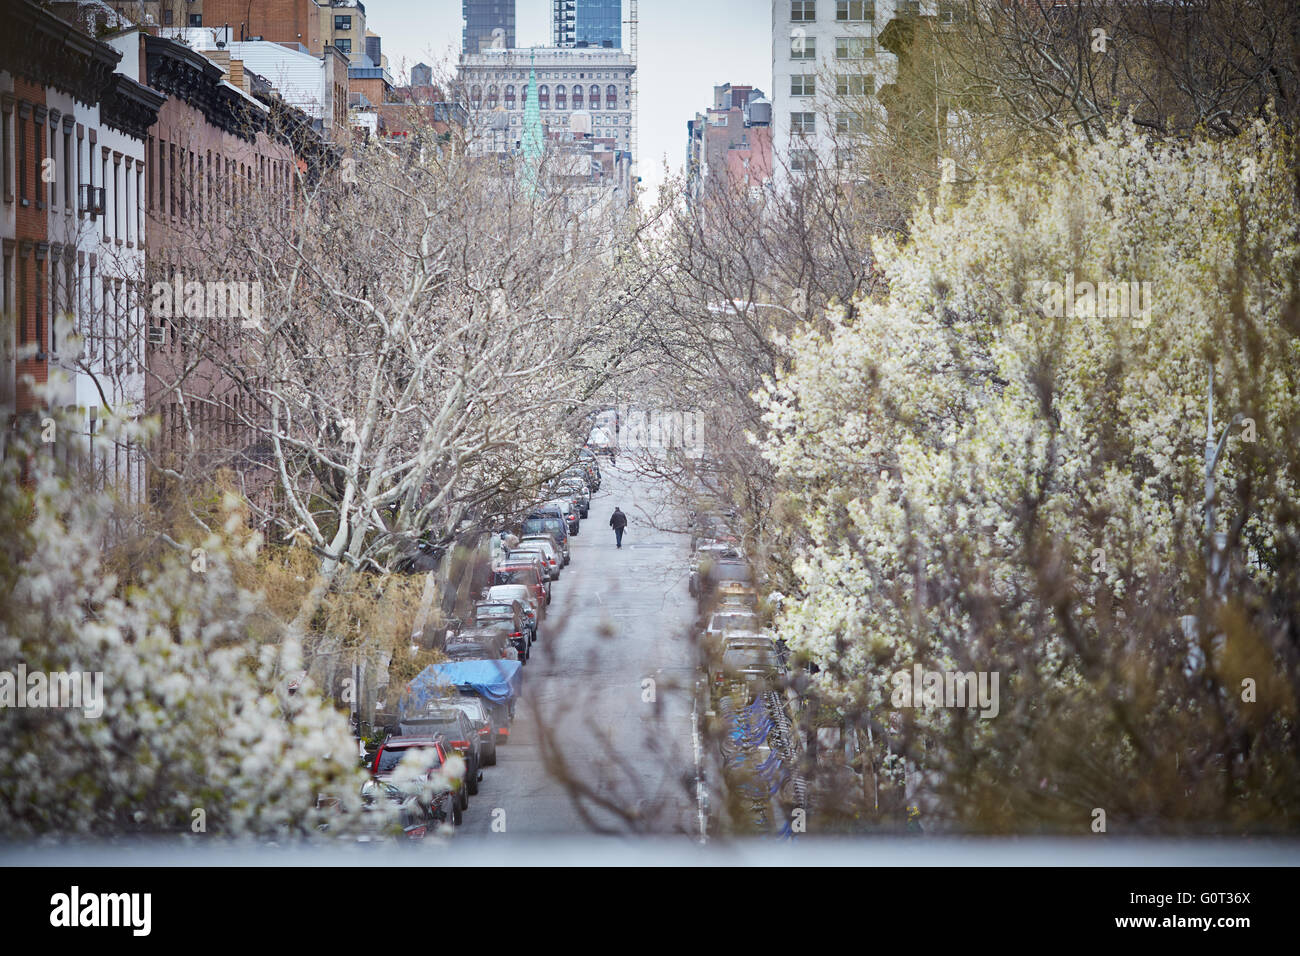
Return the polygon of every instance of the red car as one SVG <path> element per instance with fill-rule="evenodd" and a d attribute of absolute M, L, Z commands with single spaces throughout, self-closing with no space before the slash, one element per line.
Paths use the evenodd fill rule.
<path fill-rule="evenodd" d="M 492 585 L 513 584 L 523 584 L 528 587 L 540 606 L 549 605 L 551 596 L 549 575 L 545 575 L 541 569 L 539 560 L 530 551 L 527 558 L 523 555 L 513 555 L 502 560 L 494 570 Z"/>
<path fill-rule="evenodd" d="M 397 766 L 410 751 L 420 749 L 436 751 L 436 755 L 427 769 L 427 775 L 431 777 L 446 765 L 447 751 L 443 737 L 401 736 L 390 736 L 380 747 L 376 754 L 370 771 L 376 780 L 385 781 L 391 777 Z M 450 790 L 435 796 L 435 802 L 441 806 L 449 802 L 449 814 L 454 824 L 459 826 L 463 811 L 468 808 L 468 793 L 465 781 L 461 780 L 455 783 L 455 791 L 450 801 L 444 801 L 444 797 Z"/>

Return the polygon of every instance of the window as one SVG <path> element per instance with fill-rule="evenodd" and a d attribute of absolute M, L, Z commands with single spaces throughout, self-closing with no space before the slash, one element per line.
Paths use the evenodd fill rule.
<path fill-rule="evenodd" d="M 800 33 L 791 36 L 791 59 L 800 60 L 811 60 L 816 59 L 816 37 L 806 36 Z"/>
<path fill-rule="evenodd" d="M 539 105 L 540 109 L 548 110 L 550 107 L 550 92 L 548 84 L 539 85 L 538 92 Z"/>
<path fill-rule="evenodd" d="M 907 16 L 920 17 L 920 4 L 919 0 L 897 0 L 895 15 L 897 17 L 903 17 Z"/>
<path fill-rule="evenodd" d="M 583 88 L 580 84 L 573 87 L 573 98 L 572 103 L 573 109 L 578 110 L 583 109 L 583 105 L 584 101 L 583 96 Z"/>
<path fill-rule="evenodd" d="M 516 87 L 512 84 L 506 86 L 505 91 L 504 105 L 507 110 L 511 110 L 515 109 L 516 103 Z"/>
<path fill-rule="evenodd" d="M 188 19 L 189 27 L 202 27 L 203 23 L 201 14 L 191 14 Z"/>
<path fill-rule="evenodd" d="M 73 209 L 73 202 L 74 196 L 72 186 L 73 161 L 72 154 L 72 128 L 65 125 L 63 136 L 64 152 L 64 204 L 66 213 L 71 213 Z"/>
<path fill-rule="evenodd" d="M 809 149 L 796 149 L 791 151 L 791 170 L 794 172 L 806 172 L 815 170 L 816 166 L 816 160 L 814 151 Z"/>
<path fill-rule="evenodd" d="M 20 106 L 17 122 L 17 164 L 18 196 L 23 205 L 27 205 L 29 201 L 27 167 L 27 117 L 30 113 L 30 108 L 24 104 Z"/>
<path fill-rule="evenodd" d="M 498 87 L 494 84 L 489 86 L 487 93 L 486 104 L 486 108 L 490 110 L 496 108 L 498 99 Z"/>
<path fill-rule="evenodd" d="M 836 133 L 859 134 L 864 132 L 865 120 L 861 113 L 849 111 L 837 113 L 836 122 Z"/>
<path fill-rule="evenodd" d="M 791 96 L 815 96 L 815 76 L 810 74 L 796 74 L 791 76 Z"/>
<path fill-rule="evenodd" d="M 836 59 L 862 59 L 874 56 L 874 39 L 869 37 L 836 37 Z"/>
<path fill-rule="evenodd" d="M 837 0 L 836 21 L 856 22 L 873 21 L 875 17 L 874 0 Z"/>
<path fill-rule="evenodd" d="M 34 172 L 35 194 L 38 208 L 44 208 L 46 192 L 44 181 L 44 124 L 42 115 L 37 112 L 34 133 L 35 157 Z"/>
<path fill-rule="evenodd" d="M 173 15 L 173 10 L 169 8 L 163 10 L 163 26 L 174 26 Z"/>
<path fill-rule="evenodd" d="M 590 109 L 595 110 L 600 110 L 600 88 L 596 85 L 592 85 L 589 90 L 590 98 Z"/>
<path fill-rule="evenodd" d="M 866 74 L 839 74 L 837 78 L 837 85 L 836 92 L 838 96 L 870 96 L 875 94 L 875 84 L 873 76 Z"/>
<path fill-rule="evenodd" d="M 334 30 L 337 32 L 349 32 L 352 28 L 352 17 L 349 15 L 336 15 L 334 18 Z"/>
<path fill-rule="evenodd" d="M 10 103 L 6 101 L 0 120 L 0 151 L 2 151 L 3 177 L 2 189 L 5 202 L 11 202 L 13 198 L 12 178 L 13 170 L 11 143 L 13 139 L 11 129 L 13 118 L 13 113 Z"/>
<path fill-rule="evenodd" d="M 482 88 L 478 85 L 474 85 L 471 89 L 470 99 L 472 108 L 477 109 L 481 106 L 482 100 Z"/>
<path fill-rule="evenodd" d="M 816 17 L 815 9 L 816 5 L 815 0 L 792 0 L 790 19 L 795 22 L 810 22 L 815 21 Z"/>
<path fill-rule="evenodd" d="M 561 84 L 556 86 L 556 110 L 567 110 L 567 94 L 565 85 Z"/>
<path fill-rule="evenodd" d="M 617 109 L 617 91 L 615 85 L 611 84 L 606 87 L 606 109 Z"/>
<path fill-rule="evenodd" d="M 791 112 L 790 130 L 793 135 L 803 135 L 815 133 L 815 126 L 816 114 L 813 112 Z"/>
<path fill-rule="evenodd" d="M 339 51 L 346 54 L 352 53 L 351 38 L 337 38 L 335 41 L 335 45 Z"/>

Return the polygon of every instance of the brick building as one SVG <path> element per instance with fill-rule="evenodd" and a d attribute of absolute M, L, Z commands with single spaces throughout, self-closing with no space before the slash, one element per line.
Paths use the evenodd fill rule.
<path fill-rule="evenodd" d="M 0 380 L 0 404 L 6 417 L 56 408 L 67 412 L 89 438 L 94 484 L 112 485 L 125 499 L 138 501 L 144 490 L 144 462 L 137 447 L 99 438 L 108 415 L 135 420 L 144 412 L 144 307 L 140 293 L 146 241 L 142 202 L 147 129 L 155 120 L 163 98 L 140 84 L 137 60 L 122 55 L 136 41 L 136 31 L 105 23 L 99 41 L 49 10 L 25 0 L 0 0 L 0 15 L 8 27 L 0 35 L 0 146 L 4 181 L 0 199 L 0 237 L 3 247 L 3 312 L 7 319 Z M 43 401 L 23 379 L 55 388 Z M 77 13 L 75 5 L 53 4 L 55 11 Z"/>

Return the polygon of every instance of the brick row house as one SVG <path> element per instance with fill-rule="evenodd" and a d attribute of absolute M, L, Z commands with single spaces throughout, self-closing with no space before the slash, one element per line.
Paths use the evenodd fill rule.
<path fill-rule="evenodd" d="M 102 432 L 108 415 L 135 420 L 145 414 L 145 304 L 142 285 L 146 240 L 144 193 L 147 136 L 164 98 L 141 83 L 137 58 L 122 56 L 138 40 L 131 29 L 93 38 L 49 10 L 25 0 L 0 0 L 0 142 L 4 182 L 0 194 L 0 240 L 3 246 L 3 313 L 6 318 L 0 385 L 0 406 L 8 424 L 25 415 L 42 418 L 52 409 L 63 410 L 87 437 L 91 448 L 88 480 L 96 487 L 112 486 L 126 501 L 141 501 L 145 486 L 145 459 L 138 445 L 105 439 Z M 51 389 L 43 398 L 34 386 Z"/>
<path fill-rule="evenodd" d="M 190 475 L 228 466 L 243 475 L 256 468 L 260 415 L 257 402 L 258 382 L 243 379 L 239 359 L 240 342 L 257 317 L 239 312 L 240 307 L 255 308 L 257 298 L 250 279 L 229 266 L 195 267 L 201 248 L 211 240 L 227 240 L 231 210 L 252 205 L 280 210 L 286 222 L 297 177 L 307 169 L 294 147 L 273 124 L 271 107 L 254 95 L 256 77 L 227 53 L 214 60 L 171 38 L 143 35 L 138 52 L 149 87 L 167 95 L 156 125 L 149 130 L 146 152 L 153 172 L 146 181 L 151 291 L 155 291 L 148 348 L 148 409 L 160 419 L 159 459 Z M 205 314 L 195 316 L 190 295 L 202 285 Z"/>
<path fill-rule="evenodd" d="M 294 106 L 291 99 L 226 49 L 200 52 L 151 28 L 141 29 L 106 5 L 0 0 L 0 124 L 3 182 L 0 199 L 3 315 L 8 319 L 0 369 L 0 413 L 10 425 L 21 415 L 41 421 L 53 408 L 72 414 L 90 440 L 93 488 L 111 487 L 126 501 L 142 503 L 153 483 L 148 462 L 176 467 L 192 477 L 226 466 L 245 474 L 259 471 L 257 383 L 241 379 L 239 344 L 247 329 L 240 317 L 179 307 L 197 287 L 210 306 L 212 283 L 231 288 L 246 280 L 222 265 L 203 267 L 201 252 L 227 236 L 231 210 L 280 208 L 286 224 L 299 177 L 314 178 L 327 158 L 328 123 Z M 109 412 L 135 420 L 149 415 L 161 428 L 152 448 L 109 442 L 102 435 Z M 175 307 L 159 308 L 161 288 L 177 289 Z M 54 382 L 53 394 L 41 398 L 27 380 L 40 387 Z"/>

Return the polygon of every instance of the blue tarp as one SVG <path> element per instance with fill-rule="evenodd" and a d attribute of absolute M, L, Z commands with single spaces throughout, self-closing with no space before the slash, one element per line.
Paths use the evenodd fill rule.
<path fill-rule="evenodd" d="M 465 690 L 471 691 L 493 703 L 507 703 L 519 695 L 522 681 L 521 670 L 522 666 L 518 661 L 502 660 L 474 660 L 431 665 L 411 680 L 399 700 L 397 714 L 399 719 L 417 716 L 424 711 L 429 701 Z"/>

